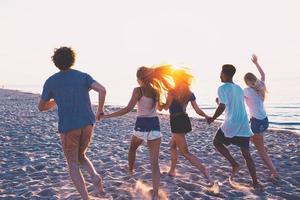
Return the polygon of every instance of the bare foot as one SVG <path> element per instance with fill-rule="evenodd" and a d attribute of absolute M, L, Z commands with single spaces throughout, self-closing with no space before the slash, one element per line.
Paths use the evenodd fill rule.
<path fill-rule="evenodd" d="M 93 179 L 94 191 L 93 193 L 97 196 L 104 192 L 102 180 L 101 176 L 98 174 L 94 176 Z"/>
<path fill-rule="evenodd" d="M 158 193 L 156 194 L 155 195 L 153 189 L 152 189 L 148 191 L 149 195 L 150 195 L 152 200 L 159 200 L 159 196 Z"/>
<path fill-rule="evenodd" d="M 128 169 L 128 174 L 131 176 L 135 175 L 134 174 L 134 170 L 129 168 Z"/>
<path fill-rule="evenodd" d="M 271 182 L 275 184 L 279 182 L 280 180 L 281 179 L 277 176 L 279 175 L 273 174 L 271 174 L 270 178 Z"/>
<path fill-rule="evenodd" d="M 220 187 L 217 181 L 215 182 L 211 185 L 210 184 L 209 188 L 208 188 L 204 191 L 208 194 L 209 194 L 213 195 L 211 194 L 215 195 L 220 193 Z"/>
<path fill-rule="evenodd" d="M 253 184 L 253 189 L 254 187 L 255 191 L 262 192 L 263 191 L 263 187 L 260 183 L 256 182 L 258 183 Z"/>
<path fill-rule="evenodd" d="M 169 171 L 168 174 L 170 177 L 175 177 L 176 176 L 176 172 L 174 171 Z"/>
<path fill-rule="evenodd" d="M 232 173 L 230 177 L 229 177 L 232 181 L 233 179 L 236 175 L 236 173 L 237 175 L 240 169 L 239 165 L 235 165 L 237 166 L 233 166 L 232 169 Z"/>

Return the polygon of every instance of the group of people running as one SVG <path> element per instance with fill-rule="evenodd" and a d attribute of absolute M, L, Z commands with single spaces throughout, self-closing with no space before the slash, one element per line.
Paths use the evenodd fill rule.
<path fill-rule="evenodd" d="M 189 152 L 185 135 L 193 130 L 186 109 L 189 102 L 197 114 L 205 118 L 209 125 L 225 111 L 225 119 L 215 136 L 213 142 L 215 147 L 230 163 L 232 167 L 231 180 L 239 171 L 240 167 L 225 146 L 232 144 L 239 147 L 244 158 L 251 176 L 254 188 L 262 188 L 257 179 L 255 165 L 249 150 L 250 140 L 254 143 L 262 160 L 270 170 L 271 174 L 270 178 L 274 181 L 278 181 L 278 175 L 264 145 L 263 133 L 268 127 L 268 118 L 264 106 L 264 102 L 266 94 L 265 75 L 255 55 L 251 57 L 261 76 L 260 80 L 252 73 L 247 73 L 244 77 L 245 82 L 248 87 L 243 90 L 240 86 L 233 82 L 233 77 L 237 69 L 231 64 L 223 64 L 220 75 L 222 85 L 218 88 L 217 109 L 212 117 L 208 116 L 197 104 L 195 95 L 190 89 L 193 78 L 192 74 L 185 68 L 174 68 L 170 65 L 163 65 L 152 67 L 139 67 L 136 73 L 137 80 L 139 87 L 134 88 L 129 102 L 127 106 L 113 113 L 104 113 L 104 105 L 106 93 L 106 88 L 93 79 L 90 75 L 71 68 L 75 61 L 75 53 L 70 47 L 62 47 L 55 50 L 52 59 L 55 65 L 60 71 L 48 78 L 44 85 L 39 106 L 40 111 L 48 110 L 57 105 L 59 119 L 58 128 L 64 153 L 67 161 L 70 175 L 75 186 L 83 199 L 93 199 L 89 195 L 80 168 L 85 169 L 91 176 L 95 188 L 94 192 L 96 196 L 104 191 L 101 177 L 96 171 L 92 163 L 86 155 L 87 148 L 90 144 L 95 121 L 123 115 L 129 112 L 137 105 L 137 115 L 134 130 L 132 134 L 128 155 L 128 173 L 133 174 L 137 148 L 144 142 L 147 142 L 152 173 L 152 199 L 158 199 L 160 180 L 159 153 L 162 135 L 157 110 L 169 110 L 172 135 L 170 144 L 171 156 L 171 165 L 168 174 L 172 177 L 176 176 L 176 165 L 178 158 L 178 151 L 195 167 L 204 175 L 211 187 L 218 187 L 218 183 L 213 180 L 206 165 L 196 156 Z M 92 110 L 89 95 L 91 88 L 99 93 L 98 109 L 95 116 Z M 248 105 L 250 118 L 250 125 L 244 102 Z"/>

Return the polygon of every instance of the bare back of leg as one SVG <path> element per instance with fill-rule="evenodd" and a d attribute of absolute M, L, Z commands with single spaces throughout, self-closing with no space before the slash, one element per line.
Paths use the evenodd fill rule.
<path fill-rule="evenodd" d="M 73 182 L 77 190 L 80 194 L 83 199 L 88 199 L 88 193 L 86 188 L 85 181 L 80 170 L 80 166 L 78 158 L 79 154 L 80 139 L 81 133 L 81 129 L 76 129 L 63 134 L 61 134 L 61 140 L 63 149 L 68 165 L 70 175 Z"/>
<path fill-rule="evenodd" d="M 134 164 L 136 156 L 136 151 L 138 147 L 142 144 L 143 140 L 142 140 L 137 137 L 133 135 L 132 134 L 131 141 L 128 154 L 128 166 L 129 174 L 132 174 L 134 169 Z"/>
<path fill-rule="evenodd" d="M 255 145 L 258 152 L 258 153 L 265 164 L 269 169 L 271 172 L 271 176 L 277 176 L 277 172 L 271 160 L 268 155 L 267 151 L 264 145 L 264 141 L 263 134 L 259 133 L 258 134 L 254 134 L 251 139 L 251 140 L 254 144 Z"/>
<path fill-rule="evenodd" d="M 152 199 L 154 200 L 158 199 L 158 194 L 160 182 L 160 171 L 158 159 L 159 157 L 160 146 L 161 142 L 161 138 L 157 138 L 159 139 L 152 140 L 148 140 L 147 143 L 148 144 L 150 161 L 152 172 L 152 178 L 153 192 Z"/>
<path fill-rule="evenodd" d="M 199 170 L 203 173 L 208 180 L 211 185 L 213 185 L 213 181 L 210 176 L 209 172 L 205 165 L 194 155 L 189 152 L 185 136 L 184 134 L 172 134 L 175 135 L 174 140 L 176 144 L 177 145 L 179 150 L 188 161 Z"/>
<path fill-rule="evenodd" d="M 86 152 L 89 146 L 92 139 L 93 131 L 93 126 L 91 125 L 89 125 L 81 129 L 80 146 L 79 151 L 79 155 L 78 157 L 81 167 L 86 170 L 92 178 L 93 183 L 94 187 L 94 192 L 96 196 L 100 195 L 100 193 L 104 191 L 103 186 L 102 180 L 101 176 L 97 173 L 92 163 L 88 157 L 86 156 Z"/>

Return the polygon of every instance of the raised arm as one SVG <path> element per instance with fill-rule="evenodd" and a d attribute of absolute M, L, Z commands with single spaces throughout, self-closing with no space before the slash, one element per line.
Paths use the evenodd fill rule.
<path fill-rule="evenodd" d="M 194 101 L 191 101 L 191 104 L 193 108 L 196 112 L 197 114 L 203 117 L 208 118 L 208 117 L 204 112 L 202 109 L 201 110 L 197 103 L 195 99 Z"/>
<path fill-rule="evenodd" d="M 135 106 L 139 99 L 139 97 L 138 88 L 135 88 L 132 93 L 131 99 L 130 100 L 128 104 L 125 108 L 120 109 L 120 110 L 110 114 L 105 115 L 104 118 L 116 117 L 124 115 L 131 111 Z"/>
<path fill-rule="evenodd" d="M 259 65 L 257 57 L 254 53 L 252 56 L 252 60 L 251 58 L 252 61 L 255 65 L 259 72 L 261 76 L 261 81 L 263 81 L 264 83 L 265 79 L 265 74 L 261 66 Z"/>
<path fill-rule="evenodd" d="M 96 81 L 95 81 L 91 84 L 90 88 L 97 92 L 98 92 L 98 106 L 96 114 L 96 118 L 99 120 L 102 114 L 103 115 L 104 113 L 104 104 L 106 95 L 106 91 L 105 87 L 101 85 L 101 84 Z"/>

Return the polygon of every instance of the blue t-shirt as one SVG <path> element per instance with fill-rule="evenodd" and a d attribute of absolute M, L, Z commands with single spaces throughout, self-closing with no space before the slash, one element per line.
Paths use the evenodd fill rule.
<path fill-rule="evenodd" d="M 191 95 L 188 100 L 183 106 L 182 103 L 178 102 L 177 100 L 173 99 L 171 104 L 169 108 L 169 110 L 170 114 L 174 114 L 179 113 L 186 112 L 186 107 L 188 103 L 188 102 L 193 101 L 197 100 L 196 99 L 195 95 L 193 94 L 195 93 L 191 93 Z"/>
<path fill-rule="evenodd" d="M 64 133 L 69 131 L 75 129 L 81 128 L 95 123 L 95 116 L 92 110 L 91 105 L 89 94 L 89 90 L 92 84 L 95 80 L 89 75 L 85 73 L 73 69 L 68 71 L 61 71 L 55 74 L 48 78 L 44 85 L 42 94 L 41 99 L 45 101 L 52 99 L 54 99 L 57 105 L 58 109 L 58 115 L 59 119 L 58 126 L 59 133 Z"/>

